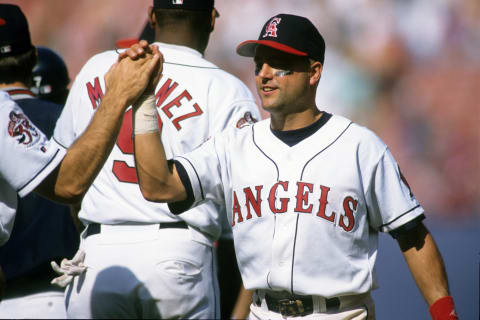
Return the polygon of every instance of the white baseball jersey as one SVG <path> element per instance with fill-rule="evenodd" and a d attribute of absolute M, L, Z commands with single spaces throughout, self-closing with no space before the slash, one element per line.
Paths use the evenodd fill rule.
<path fill-rule="evenodd" d="M 2 131 L 0 135 L 1 140 L 0 147 L 1 160 L 0 165 L 0 246 L 8 240 L 13 226 L 17 204 L 17 193 L 22 197 L 31 192 L 52 171 L 58 166 L 65 154 L 65 149 L 52 140 L 48 140 L 45 136 L 28 118 L 6 92 L 0 90 L 0 127 Z"/>
<path fill-rule="evenodd" d="M 250 91 L 241 81 L 204 59 L 199 52 L 186 47 L 157 43 L 165 59 L 162 77 L 156 89 L 159 123 L 162 128 L 162 138 L 168 158 L 188 152 L 200 145 L 216 133 L 229 126 L 233 126 L 252 117 L 260 119 L 258 108 Z M 126 112 L 120 134 L 114 147 L 105 164 L 85 196 L 79 216 L 83 221 L 107 224 L 116 224 L 128 222 L 148 223 L 171 222 L 179 219 L 172 215 L 165 204 L 157 204 L 145 201 L 138 186 L 133 151 L 131 107 Z M 76 78 L 71 90 L 63 112 L 57 123 L 54 137 L 65 146 L 70 146 L 88 125 L 105 92 L 104 75 L 119 56 L 115 51 L 107 51 L 91 58 L 82 69 Z M 189 225 L 201 231 L 194 233 L 197 240 L 209 245 L 219 236 L 221 229 L 218 218 L 220 208 L 211 203 L 186 213 L 182 217 Z"/>
<path fill-rule="evenodd" d="M 245 287 L 251 289 L 285 290 L 298 294 L 308 294 L 329 297 L 365 293 L 375 288 L 374 267 L 377 250 L 378 232 L 389 232 L 422 215 L 423 209 L 414 197 L 400 172 L 397 164 L 387 147 L 374 133 L 342 117 L 334 115 L 314 133 L 291 147 L 277 138 L 270 129 L 270 118 L 240 129 L 233 129 L 216 136 L 189 154 L 175 158 L 181 171 L 187 175 L 192 187 L 191 201 L 195 206 L 207 200 L 225 204 L 233 231 L 236 254 Z"/>

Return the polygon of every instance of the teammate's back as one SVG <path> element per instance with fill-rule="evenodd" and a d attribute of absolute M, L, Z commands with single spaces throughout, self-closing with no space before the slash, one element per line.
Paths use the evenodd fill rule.
<path fill-rule="evenodd" d="M 128 108 L 115 146 L 83 200 L 79 217 L 87 227 L 81 238 L 81 247 L 85 252 L 86 278 L 68 299 L 68 315 L 75 317 L 138 317 L 136 309 L 119 311 L 110 304 L 120 299 L 128 304 L 131 295 L 140 295 L 140 291 L 146 290 L 139 299 L 152 299 L 156 302 L 146 302 L 152 309 L 140 316 L 145 317 L 179 318 L 218 318 L 218 291 L 213 253 L 213 243 L 221 234 L 221 225 L 217 216 L 225 211 L 211 202 L 179 217 L 172 215 L 165 204 L 154 204 L 144 199 L 138 186 L 133 149 L 132 110 Z M 162 140 L 167 147 L 167 158 L 193 150 L 217 132 L 252 118 L 259 119 L 259 112 L 252 94 L 242 82 L 202 57 L 216 17 L 213 1 L 185 1 L 177 4 L 164 0 L 155 0 L 150 13 L 150 23 L 155 26 L 156 42 L 164 57 L 162 77 L 155 90 L 159 123 L 162 130 Z M 89 124 L 106 91 L 104 75 L 118 59 L 118 53 L 113 50 L 95 55 L 87 62 L 74 81 L 64 110 L 57 124 L 54 135 L 55 139 L 65 146 L 70 146 Z M 103 304 L 90 307 L 91 300 Z M 111 277 L 117 279 L 113 285 L 107 280 Z M 102 294 L 103 299 L 96 299 L 96 294 Z M 167 23 L 168 28 L 159 26 Z"/>

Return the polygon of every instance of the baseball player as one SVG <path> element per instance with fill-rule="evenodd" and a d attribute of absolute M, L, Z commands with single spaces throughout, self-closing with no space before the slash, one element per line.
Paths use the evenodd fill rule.
<path fill-rule="evenodd" d="M 81 238 L 80 248 L 86 254 L 83 263 L 87 268 L 85 273 L 75 278 L 66 291 L 67 315 L 73 318 L 219 318 L 219 296 L 212 244 L 220 236 L 221 226 L 217 217 L 224 208 L 211 202 L 187 212 L 179 217 L 170 214 L 166 204 L 147 203 L 140 193 L 133 154 L 133 133 L 131 109 L 127 109 L 119 137 L 103 168 L 82 201 L 79 217 L 86 226 Z M 166 145 L 169 159 L 192 150 L 226 127 L 234 127 L 259 118 L 259 111 L 252 94 L 242 82 L 202 57 L 218 15 L 213 0 L 188 0 L 180 1 L 154 0 L 149 12 L 149 22 L 155 30 L 156 42 L 165 59 L 162 77 L 155 89 L 155 120 L 163 128 L 162 141 Z M 84 66 L 73 83 L 66 105 L 55 130 L 54 138 L 69 147 L 89 123 L 105 92 L 104 74 L 118 58 L 118 52 L 111 50 L 94 56 Z"/>
<path fill-rule="evenodd" d="M 53 139 L 47 140 L 46 136 L 36 127 L 6 92 L 0 90 L 0 152 L 1 156 L 0 171 L 0 247 L 8 240 L 13 226 L 17 204 L 17 193 L 21 198 L 33 190 L 48 198 L 63 203 L 77 203 L 93 180 L 111 148 L 118 133 L 125 109 L 142 94 L 152 72 L 159 78 L 162 55 L 156 51 L 135 61 L 119 62 L 112 67 L 106 77 L 108 91 L 89 126 L 68 151 Z M 3 57 L 29 51 L 32 47 L 29 36 L 28 27 L 25 17 L 17 5 L 0 4 L 0 51 Z M 8 74 L 10 70 L 1 70 L 2 74 Z M 18 36 L 25 33 L 28 37 Z M 12 28 L 17 31 L 11 33 Z"/>
<path fill-rule="evenodd" d="M 315 95 L 324 63 L 325 42 L 315 26 L 306 18 L 287 14 L 279 14 L 268 20 L 261 31 L 258 40 L 245 41 L 237 47 L 237 54 L 254 58 L 257 90 L 264 109 L 270 113 L 271 118 L 237 129 L 230 129 L 216 136 L 191 152 L 168 161 L 158 133 L 158 124 L 154 120 L 154 105 L 147 102 L 136 105 L 133 112 L 135 157 L 142 194 L 150 201 L 168 202 L 172 212 L 176 214 L 209 200 L 226 207 L 234 236 L 236 254 L 245 287 L 255 290 L 250 319 L 281 319 L 300 316 L 309 319 L 375 319 L 375 314 L 370 292 L 377 287 L 374 270 L 379 232 L 388 232 L 397 240 L 414 278 L 428 305 L 433 319 L 457 319 L 452 298 L 449 293 L 443 262 L 431 235 L 423 224 L 424 210 L 418 203 L 387 146 L 371 131 L 345 118 L 319 110 L 315 104 Z M 131 54 L 140 48 L 137 44 L 131 48 Z"/>
<path fill-rule="evenodd" d="M 63 291 L 49 283 L 54 274 L 50 267 L 50 261 L 66 256 L 72 257 L 78 248 L 78 236 L 68 206 L 57 204 L 35 193 L 31 193 L 18 201 L 18 207 L 14 226 L 9 240 L 4 246 L 0 247 L 0 263 L 4 272 L 8 289 L 0 306 L 0 318 L 65 318 L 66 314 L 63 302 Z M 39 99 L 28 89 L 33 80 L 32 69 L 36 61 L 36 49 L 31 45 L 28 51 L 5 56 L 0 52 L 0 90 L 7 92 L 10 96 L 21 108 L 25 114 L 49 139 L 52 135 L 55 124 L 62 110 L 62 105 Z M 16 41 L 24 41 L 28 43 L 30 39 L 27 32 L 22 32 L 13 25 L 8 28 L 9 34 L 2 33 L 2 41 L 7 41 L 10 34 L 15 34 Z M 50 91 L 52 96 L 57 92 Z M 29 308 L 25 308 L 25 304 L 29 304 Z M 52 230 L 57 232 L 48 232 Z"/>
<path fill-rule="evenodd" d="M 220 296 L 220 318 L 225 319 L 229 318 L 236 319 L 243 319 L 248 315 L 252 292 L 245 290 L 242 284 L 240 272 L 239 272 L 233 245 L 233 237 L 231 228 L 225 215 L 221 214 L 221 218 L 222 232 L 219 239 L 214 242 L 214 246 L 216 259 L 216 263 L 218 267 L 218 277 Z M 115 41 L 118 48 L 126 49 L 142 40 L 146 40 L 149 44 L 155 42 L 155 34 L 148 20 L 138 38 L 128 38 Z"/>
<path fill-rule="evenodd" d="M 70 80 L 65 62 L 63 60 L 54 50 L 43 46 L 37 46 L 37 62 L 32 71 L 33 81 L 31 88 L 30 88 L 33 93 L 41 99 L 64 105 L 69 92 L 68 87 Z"/>

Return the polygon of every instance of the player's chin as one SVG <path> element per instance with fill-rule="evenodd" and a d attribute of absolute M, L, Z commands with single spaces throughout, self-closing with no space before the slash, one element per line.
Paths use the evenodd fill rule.
<path fill-rule="evenodd" d="M 265 103 L 263 100 L 262 103 L 262 107 L 265 111 L 270 112 L 276 109 L 276 105 L 271 103 Z"/>
<path fill-rule="evenodd" d="M 275 99 L 274 99 L 270 96 L 260 95 L 260 98 L 262 105 L 263 108 L 268 111 L 268 109 L 270 109 L 275 108 L 276 102 L 275 104 Z"/>

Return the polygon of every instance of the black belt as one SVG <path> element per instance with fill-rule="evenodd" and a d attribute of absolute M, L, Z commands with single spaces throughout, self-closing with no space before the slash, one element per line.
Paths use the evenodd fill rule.
<path fill-rule="evenodd" d="M 180 229 L 188 229 L 188 225 L 183 221 L 176 221 L 178 222 L 159 223 L 159 229 L 177 228 Z M 89 237 L 89 236 L 101 233 L 101 224 L 95 223 L 91 223 L 89 224 L 88 224 L 86 232 L 85 237 Z"/>
<path fill-rule="evenodd" d="M 266 293 L 265 298 L 266 303 L 269 310 L 275 312 L 282 314 L 284 316 L 289 316 L 291 317 L 308 315 L 313 313 L 314 309 L 312 296 L 304 296 L 294 295 L 290 297 L 286 298 L 276 298 L 271 296 Z M 332 298 L 325 298 L 326 310 L 327 312 L 332 311 L 337 311 L 340 306 L 340 299 L 336 297 Z M 258 306 L 261 306 L 261 301 L 259 299 L 254 303 Z"/>

